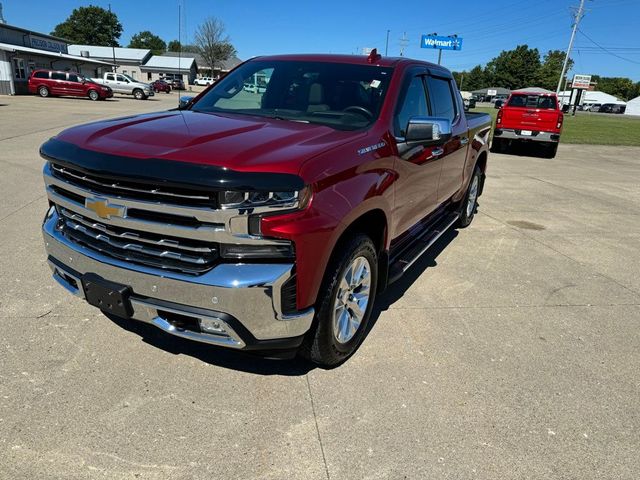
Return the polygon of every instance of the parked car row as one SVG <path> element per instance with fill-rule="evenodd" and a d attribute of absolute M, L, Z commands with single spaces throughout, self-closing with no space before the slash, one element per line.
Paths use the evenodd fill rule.
<path fill-rule="evenodd" d="M 93 100 L 111 98 L 115 93 L 133 96 L 137 99 L 144 100 L 160 92 L 169 93 L 173 90 L 185 90 L 185 82 L 177 75 L 163 77 L 149 84 L 141 82 L 126 74 L 114 72 L 105 72 L 102 78 L 88 78 L 76 72 L 71 72 L 39 69 L 32 72 L 28 80 L 28 87 L 30 92 L 45 97 L 53 95 L 58 96 L 65 96 L 88 97 Z"/>

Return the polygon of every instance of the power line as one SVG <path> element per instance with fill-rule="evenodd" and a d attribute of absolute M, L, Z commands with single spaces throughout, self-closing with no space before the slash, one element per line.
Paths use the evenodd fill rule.
<path fill-rule="evenodd" d="M 590 37 L 580 30 L 578 29 L 581 35 L 582 35 L 586 38 L 603 51 L 613 56 L 626 61 L 636 64 L 640 64 L 640 62 L 630 59 L 621 56 L 613 52 L 602 46 L 595 41 Z"/>
<path fill-rule="evenodd" d="M 556 91 L 556 93 L 559 93 L 561 88 L 563 79 L 566 71 L 576 33 L 579 24 L 584 14 L 584 0 L 580 0 L 580 4 L 578 9 L 575 15 L 574 20 L 572 31 L 568 47 L 563 64 L 562 70 L 559 79 Z"/>

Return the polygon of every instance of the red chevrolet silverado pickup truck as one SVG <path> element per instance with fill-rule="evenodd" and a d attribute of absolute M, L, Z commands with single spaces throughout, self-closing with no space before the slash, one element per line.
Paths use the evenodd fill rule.
<path fill-rule="evenodd" d="M 368 57 L 328 55 L 285 55 L 250 59 L 179 109 L 97 122 L 68 129 L 41 146 L 45 181 L 50 207 L 42 224 L 48 259 L 54 278 L 65 288 L 111 316 L 147 322 L 173 335 L 238 350 L 298 351 L 321 366 L 336 366 L 354 352 L 366 333 L 376 293 L 401 276 L 450 226 L 465 227 L 472 221 L 484 183 L 491 120 L 487 114 L 467 114 L 450 71 L 439 66 L 405 58 L 382 58 L 374 52 Z M 264 85 L 261 89 L 246 90 L 246 83 Z"/>
<path fill-rule="evenodd" d="M 555 93 L 546 93 L 519 91 L 511 94 L 504 105 L 498 111 L 492 144 L 493 151 L 502 152 L 506 150 L 511 142 L 526 142 L 532 145 L 536 144 L 544 147 L 548 158 L 553 158 L 556 154 L 563 123 L 563 114 L 559 106 Z"/>

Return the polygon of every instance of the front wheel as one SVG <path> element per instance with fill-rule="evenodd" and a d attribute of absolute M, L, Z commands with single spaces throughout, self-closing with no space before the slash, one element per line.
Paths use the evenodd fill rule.
<path fill-rule="evenodd" d="M 328 368 L 334 367 L 342 363 L 354 353 L 364 338 L 373 307 L 378 277 L 377 253 L 373 243 L 369 237 L 359 233 L 347 241 L 339 244 L 337 253 L 327 268 L 318 300 L 316 313 L 313 324 L 304 341 L 300 351 L 301 355 L 321 366 Z"/>
<path fill-rule="evenodd" d="M 135 89 L 133 93 L 135 99 L 140 100 L 144 99 L 145 97 L 144 93 L 142 90 L 138 89 Z"/>
<path fill-rule="evenodd" d="M 477 210 L 478 202 L 478 198 L 480 190 L 482 178 L 482 173 L 479 167 L 476 165 L 465 196 L 460 207 L 460 215 L 458 219 L 457 226 L 459 228 L 465 228 L 471 223 Z"/>
<path fill-rule="evenodd" d="M 88 94 L 89 98 L 93 101 L 97 101 L 99 99 L 99 95 L 97 91 L 95 90 L 90 90 Z"/>

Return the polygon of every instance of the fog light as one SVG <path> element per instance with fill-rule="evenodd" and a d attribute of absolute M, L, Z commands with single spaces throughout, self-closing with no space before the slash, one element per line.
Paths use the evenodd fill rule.
<path fill-rule="evenodd" d="M 224 323 L 219 319 L 214 317 L 212 318 L 199 318 L 199 324 L 201 331 L 205 333 L 218 334 L 223 334 L 227 332 L 224 327 Z"/>

